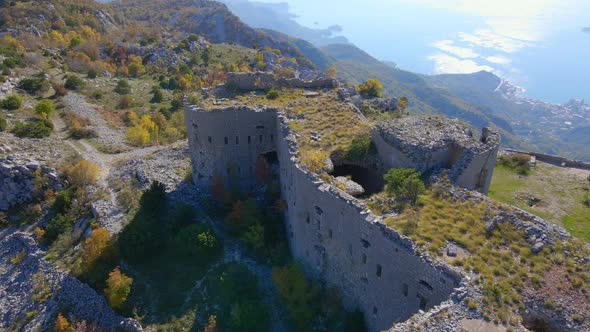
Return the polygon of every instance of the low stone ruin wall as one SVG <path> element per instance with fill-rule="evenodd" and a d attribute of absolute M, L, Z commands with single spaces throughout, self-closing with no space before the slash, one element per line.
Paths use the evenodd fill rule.
<path fill-rule="evenodd" d="M 290 79 L 278 78 L 273 74 L 268 72 L 258 72 L 254 73 L 227 73 L 226 85 L 245 91 L 260 90 L 268 90 L 274 88 L 286 87 L 289 88 L 305 88 L 309 89 L 324 88 L 334 88 L 338 86 L 338 84 L 336 80 L 328 78 L 322 78 L 309 81 L 294 78 Z"/>
<path fill-rule="evenodd" d="M 577 168 L 581 169 L 590 170 L 590 163 L 576 160 L 572 160 L 562 157 L 541 153 L 524 151 L 511 149 L 504 149 L 504 151 L 515 153 L 523 154 L 533 156 L 539 161 L 553 164 L 562 165 L 566 167 Z"/>
<path fill-rule="evenodd" d="M 0 211 L 5 211 L 17 205 L 25 203 L 31 199 L 35 185 L 35 172 L 40 171 L 40 175 L 46 180 L 50 188 L 56 191 L 60 189 L 59 180 L 55 169 L 42 165 L 38 162 L 30 159 L 22 160 L 16 155 L 12 154 L 0 159 Z"/>

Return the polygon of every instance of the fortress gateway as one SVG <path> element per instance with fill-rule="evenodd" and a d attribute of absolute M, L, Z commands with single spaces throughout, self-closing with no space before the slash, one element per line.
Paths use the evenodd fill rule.
<path fill-rule="evenodd" d="M 326 285 L 340 290 L 345 305 L 350 309 L 360 309 L 364 314 L 370 331 L 389 329 L 394 323 L 406 320 L 420 310 L 427 310 L 448 299 L 461 282 L 461 275 L 445 264 L 436 262 L 418 253 L 413 242 L 384 224 L 382 218 L 371 213 L 362 201 L 327 183 L 299 163 L 296 136 L 289 127 L 289 121 L 281 111 L 269 108 L 255 109 L 240 107 L 206 110 L 187 105 L 185 115 L 195 184 L 207 191 L 215 177 L 219 176 L 226 180 L 226 185 L 249 189 L 256 183 L 255 168 L 260 155 L 276 155 L 279 165 L 282 198 L 286 201 L 286 228 L 292 254 L 305 268 L 310 275 L 323 281 Z M 457 121 L 436 117 L 408 117 L 381 123 L 373 129 L 372 139 L 377 151 L 377 162 L 373 164 L 375 173 L 380 175 L 391 167 L 413 167 L 424 173 L 447 168 L 450 180 L 459 186 L 487 193 L 499 145 L 499 135 L 484 128 L 481 138 L 476 138 L 467 127 Z"/>

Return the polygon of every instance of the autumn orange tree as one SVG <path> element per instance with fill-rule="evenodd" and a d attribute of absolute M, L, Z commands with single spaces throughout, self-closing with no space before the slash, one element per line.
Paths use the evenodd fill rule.
<path fill-rule="evenodd" d="M 90 237 L 86 239 L 83 246 L 82 255 L 82 261 L 83 269 L 88 269 L 104 254 L 107 249 L 109 245 L 109 240 L 110 236 L 107 230 L 103 226 L 93 230 Z"/>
<path fill-rule="evenodd" d="M 55 331 L 58 332 L 65 332 L 69 330 L 70 328 L 70 324 L 66 318 L 65 318 L 60 312 L 56 318 L 55 325 Z"/>
<path fill-rule="evenodd" d="M 111 307 L 116 308 L 121 308 L 123 304 L 126 300 L 131 290 L 133 279 L 129 277 L 120 271 L 119 267 L 116 267 L 113 271 L 109 273 L 109 276 L 107 280 L 107 287 L 104 291 L 108 302 Z"/>

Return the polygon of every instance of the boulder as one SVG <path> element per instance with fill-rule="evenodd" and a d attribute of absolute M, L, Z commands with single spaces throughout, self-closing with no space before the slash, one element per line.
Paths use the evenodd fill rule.
<path fill-rule="evenodd" d="M 364 188 L 359 184 L 345 177 L 336 177 L 335 180 L 338 186 L 351 196 L 359 196 L 364 194 L 365 192 Z"/>

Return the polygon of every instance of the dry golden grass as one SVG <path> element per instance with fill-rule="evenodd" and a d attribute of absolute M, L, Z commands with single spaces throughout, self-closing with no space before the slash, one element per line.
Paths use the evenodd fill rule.
<path fill-rule="evenodd" d="M 211 99 L 206 99 L 203 104 L 206 109 L 235 105 L 236 103 L 254 107 L 268 106 L 283 110 L 291 121 L 290 126 L 293 131 L 301 135 L 298 139 L 299 150 L 314 150 L 321 151 L 328 156 L 337 149 L 347 147 L 356 136 L 369 136 L 373 123 L 369 120 L 362 120 L 357 113 L 346 104 L 337 99 L 336 90 L 331 90 L 314 98 L 304 97 L 302 89 L 281 89 L 279 93 L 279 97 L 273 100 L 267 99 L 264 92 L 239 94 L 227 101 L 218 101 L 214 106 Z M 319 139 L 312 139 L 319 135 Z"/>
<path fill-rule="evenodd" d="M 480 286 L 484 294 L 481 312 L 487 317 L 497 322 L 507 323 L 514 322 L 519 316 L 519 312 L 524 306 L 522 298 L 526 289 L 537 289 L 542 287 L 546 273 L 556 266 L 571 266 L 567 270 L 568 276 L 565 282 L 573 289 L 577 289 L 582 295 L 586 302 L 590 301 L 590 264 L 580 265 L 575 263 L 575 258 L 587 255 L 586 248 L 572 239 L 568 243 L 545 247 L 539 254 L 533 254 L 523 232 L 511 224 L 501 223 L 488 235 L 483 220 L 485 214 L 493 214 L 493 210 L 487 210 L 485 205 L 471 202 L 457 202 L 447 198 L 438 198 L 431 194 L 423 197 L 421 207 L 416 211 L 409 210 L 397 217 L 386 220 L 387 224 L 412 238 L 419 245 L 435 257 L 445 256 L 445 248 L 449 242 L 455 243 L 468 252 L 468 256 L 454 259 L 451 263 L 473 273 L 478 277 L 472 282 Z M 563 255 L 564 249 L 571 253 L 570 258 Z"/>

